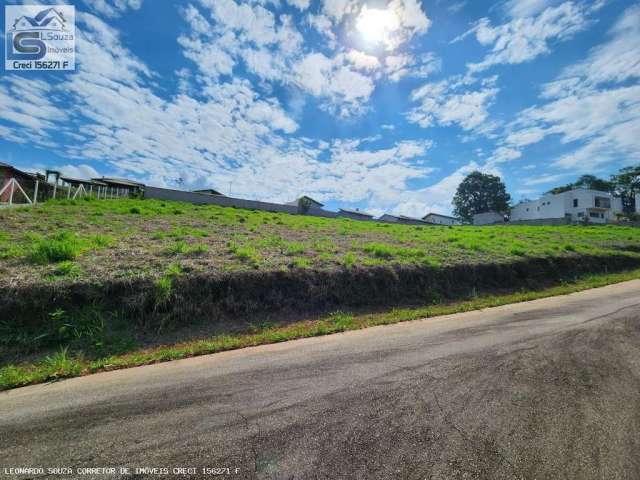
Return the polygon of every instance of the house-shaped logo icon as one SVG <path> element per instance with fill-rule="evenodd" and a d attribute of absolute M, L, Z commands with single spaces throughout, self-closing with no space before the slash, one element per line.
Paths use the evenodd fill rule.
<path fill-rule="evenodd" d="M 16 19 L 13 25 L 12 31 L 40 31 L 44 30 L 63 31 L 65 30 L 66 21 L 62 13 L 53 8 L 50 8 L 43 10 L 33 17 L 22 15 Z"/>

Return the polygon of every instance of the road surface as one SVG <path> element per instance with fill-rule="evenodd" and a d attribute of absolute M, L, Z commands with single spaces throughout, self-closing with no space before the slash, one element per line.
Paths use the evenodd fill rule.
<path fill-rule="evenodd" d="M 513 478 L 640 479 L 640 280 L 575 294 L 467 313 L 235 351 L 23 388 L 0 394 L 0 476 L 10 477 L 8 468 L 73 468 L 73 475 L 50 478 L 120 478 L 119 470 L 113 475 L 78 468 L 129 468 L 131 478 L 201 478 L 216 478 L 202 473 L 203 467 L 222 468 L 223 478 L 326 479 L 508 479 Z M 155 477 L 135 468 L 157 468 Z M 14 478 L 41 478 L 37 475 L 18 475 Z"/>

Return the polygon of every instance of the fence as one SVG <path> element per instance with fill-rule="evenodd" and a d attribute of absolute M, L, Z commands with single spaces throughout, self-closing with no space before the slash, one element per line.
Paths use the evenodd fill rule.
<path fill-rule="evenodd" d="M 75 199 L 87 197 L 92 197 L 98 199 L 112 199 L 129 196 L 129 192 L 127 189 L 104 185 L 91 184 L 61 185 L 48 183 L 37 177 L 31 178 L 27 177 L 23 177 L 19 179 L 10 176 L 0 188 L 0 207 L 11 207 L 35 205 L 48 199 Z"/>

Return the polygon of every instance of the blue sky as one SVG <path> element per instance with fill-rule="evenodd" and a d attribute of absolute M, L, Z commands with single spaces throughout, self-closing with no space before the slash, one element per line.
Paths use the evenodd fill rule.
<path fill-rule="evenodd" d="M 640 163 L 640 3 L 623 0 L 590 1 L 508 0 L 502 2 L 425 0 L 257 0 L 241 2 L 237 0 L 88 0 L 64 3 L 76 5 L 76 72 L 6 72 L 0 75 L 0 160 L 31 170 L 55 167 L 77 177 L 112 175 L 136 178 L 153 185 L 186 188 L 212 187 L 238 197 L 287 202 L 305 193 L 333 207 L 357 207 L 378 214 L 385 212 L 421 216 L 430 211 L 449 213 L 455 188 L 466 174 L 475 169 L 502 175 L 514 200 L 536 195 L 585 173 L 607 176 L 623 166 Z"/>

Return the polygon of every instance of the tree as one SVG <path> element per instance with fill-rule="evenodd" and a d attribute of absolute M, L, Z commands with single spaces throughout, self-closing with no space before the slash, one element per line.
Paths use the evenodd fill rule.
<path fill-rule="evenodd" d="M 614 193 L 622 198 L 623 206 L 623 212 L 628 216 L 633 215 L 636 209 L 635 200 L 636 194 L 640 193 L 640 165 L 637 166 L 622 168 L 617 175 L 612 175 L 611 179 L 614 186 Z"/>
<path fill-rule="evenodd" d="M 574 183 L 570 183 L 566 185 L 552 189 L 546 193 L 557 194 L 578 188 L 582 188 L 608 192 L 613 192 L 615 187 L 614 183 L 597 177 L 593 175 L 583 175 Z"/>
<path fill-rule="evenodd" d="M 467 176 L 461 183 L 458 188 L 453 200 L 454 207 L 454 214 L 466 221 L 471 222 L 475 214 L 494 211 L 500 213 L 506 213 L 509 209 L 510 195 L 506 192 L 506 188 L 500 177 L 482 173 L 478 171 L 474 171 Z"/>

